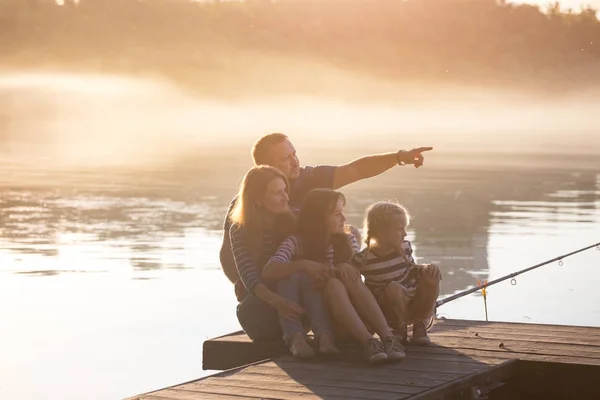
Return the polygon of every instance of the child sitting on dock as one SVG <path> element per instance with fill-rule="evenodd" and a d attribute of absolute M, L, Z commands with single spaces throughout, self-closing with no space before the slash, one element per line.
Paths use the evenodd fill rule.
<path fill-rule="evenodd" d="M 361 249 L 353 234 L 345 232 L 345 217 L 343 213 L 345 198 L 342 193 L 328 189 L 313 189 L 307 196 L 300 209 L 298 217 L 296 234 L 288 237 L 281 244 L 262 271 L 262 279 L 279 279 L 302 270 L 321 282 L 318 287 L 323 293 L 324 298 L 334 322 L 339 326 L 338 331 L 347 333 L 362 344 L 365 357 L 370 363 L 403 359 L 405 355 L 403 347 L 395 338 L 376 300 L 360 278 L 360 272 L 349 263 L 353 255 Z M 345 240 L 340 248 L 347 247 L 342 258 L 337 257 L 334 250 L 336 238 Z M 365 322 L 370 325 L 382 340 L 376 339 L 366 326 Z M 328 272 L 323 270 L 324 265 Z"/>
<path fill-rule="evenodd" d="M 433 264 L 416 264 L 412 254 L 412 244 L 405 239 L 410 217 L 406 209 L 402 206 L 393 202 L 383 201 L 375 203 L 368 207 L 365 213 L 364 229 L 366 248 L 354 256 L 352 263 L 364 276 L 366 285 L 372 292 L 391 326 L 401 338 L 403 342 L 407 342 L 407 324 L 413 321 L 413 333 L 411 342 L 418 345 L 431 344 L 427 332 L 427 323 L 434 311 L 435 302 L 439 294 L 441 275 L 439 268 Z"/>

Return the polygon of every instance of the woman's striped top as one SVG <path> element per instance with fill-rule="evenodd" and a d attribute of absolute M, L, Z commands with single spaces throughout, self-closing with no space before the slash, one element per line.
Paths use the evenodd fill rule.
<path fill-rule="evenodd" d="M 286 238 L 281 244 L 275 253 L 268 262 L 279 262 L 284 263 L 302 259 L 303 256 L 302 241 L 300 237 L 296 235 L 293 235 Z M 348 234 L 349 239 L 354 253 L 358 253 L 360 250 L 360 246 L 354 235 Z M 334 255 L 333 246 L 329 246 L 327 257 L 330 266 L 333 266 Z"/>
<path fill-rule="evenodd" d="M 261 276 L 262 270 L 266 263 L 276 250 L 276 244 L 273 233 L 267 230 L 263 232 L 263 244 L 261 253 L 256 262 L 247 243 L 246 231 L 243 227 L 233 223 L 229 232 L 232 250 L 236 266 L 241 280 L 246 289 L 249 293 L 253 293 L 255 286 L 259 283 L 263 283 Z"/>

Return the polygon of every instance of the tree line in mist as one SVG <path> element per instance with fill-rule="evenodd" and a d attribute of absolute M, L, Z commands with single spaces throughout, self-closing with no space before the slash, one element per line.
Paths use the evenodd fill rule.
<path fill-rule="evenodd" d="M 181 0 L 65 0 L 63 6 L 52 0 L 0 0 L 0 67 L 5 68 L 43 67 L 93 71 L 159 74 L 193 85 L 208 85 L 216 83 L 203 81 L 201 76 L 212 71 L 231 71 L 255 70 L 254 78 L 267 80 L 276 73 L 285 74 L 285 70 L 253 61 L 283 57 L 294 61 L 300 70 L 303 60 L 319 61 L 328 65 L 396 81 L 420 80 L 483 84 L 517 85 L 532 83 L 554 87 L 586 86 L 600 79 L 600 23 L 593 8 L 578 12 L 560 12 L 557 5 L 545 13 L 535 6 L 509 4 L 495 0 L 298 0 L 197 1 Z"/>

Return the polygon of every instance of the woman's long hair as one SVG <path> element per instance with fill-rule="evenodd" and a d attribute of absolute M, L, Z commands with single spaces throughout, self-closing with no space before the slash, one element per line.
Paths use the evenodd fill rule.
<path fill-rule="evenodd" d="M 255 261 L 257 261 L 263 250 L 265 225 L 263 215 L 257 203 L 264 198 L 268 185 L 273 179 L 280 178 L 285 182 L 286 187 L 286 191 L 289 195 L 289 186 L 288 181 L 284 174 L 277 169 L 270 166 L 260 165 L 252 168 L 245 175 L 239 189 L 236 200 L 236 203 L 229 216 L 232 224 L 236 224 L 244 228 L 248 245 Z M 287 236 L 293 233 L 295 220 L 293 214 L 290 212 L 278 215 L 275 218 L 273 228 L 275 236 L 275 240 L 281 241 Z"/>
<path fill-rule="evenodd" d="M 334 210 L 339 199 L 345 203 L 345 196 L 340 192 L 329 189 L 312 189 L 307 195 L 300 209 L 297 222 L 297 235 L 301 238 L 304 258 L 317 262 L 328 263 L 327 256 L 329 245 L 333 244 L 332 239 L 337 236 L 336 247 L 338 246 L 342 235 L 331 235 L 327 232 L 326 219 Z M 348 240 L 347 235 L 343 235 L 347 242 Z M 342 258 L 346 258 L 347 256 L 340 254 Z"/>

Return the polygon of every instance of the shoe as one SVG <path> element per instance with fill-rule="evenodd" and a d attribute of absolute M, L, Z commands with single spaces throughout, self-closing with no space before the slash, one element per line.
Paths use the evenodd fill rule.
<path fill-rule="evenodd" d="M 415 320 L 413 324 L 413 331 L 412 336 L 411 343 L 421 346 L 425 346 L 431 344 L 431 341 L 427 334 L 427 320 Z"/>
<path fill-rule="evenodd" d="M 315 352 L 313 348 L 307 343 L 306 338 L 303 334 L 297 333 L 291 339 L 289 345 L 289 350 L 293 357 L 301 359 L 307 359 L 315 357 Z"/>
<path fill-rule="evenodd" d="M 388 336 L 381 339 L 384 347 L 384 349 L 387 355 L 388 359 L 393 360 L 400 360 L 405 358 L 406 354 L 403 347 L 401 343 L 392 336 Z"/>
<path fill-rule="evenodd" d="M 333 333 L 324 333 L 319 337 L 318 342 L 318 352 L 325 355 L 335 355 L 340 353 L 340 351 L 335 345 L 335 339 Z"/>
<path fill-rule="evenodd" d="M 387 360 L 388 357 L 385 351 L 384 345 L 378 339 L 372 338 L 365 343 L 364 348 L 364 355 L 368 362 L 372 364 L 381 362 Z"/>
<path fill-rule="evenodd" d="M 400 342 L 402 344 L 406 344 L 408 340 L 407 326 L 408 325 L 404 324 L 399 327 L 395 329 L 392 329 L 392 333 L 396 340 Z"/>

